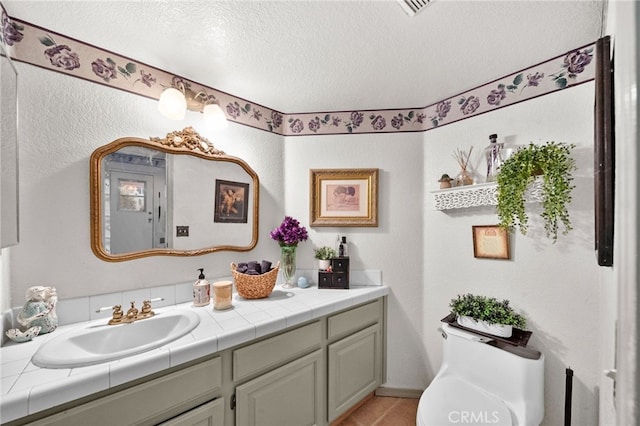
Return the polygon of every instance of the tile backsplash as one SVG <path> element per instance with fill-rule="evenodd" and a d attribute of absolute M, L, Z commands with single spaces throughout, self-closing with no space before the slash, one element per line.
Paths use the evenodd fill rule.
<path fill-rule="evenodd" d="M 152 306 L 158 308 L 188 302 L 192 297 L 192 282 L 170 285 L 88 296 L 76 298 L 59 300 L 56 307 L 59 325 L 64 325 L 95 320 L 102 318 L 109 319 L 112 314 L 111 307 L 118 304 L 122 305 L 124 310 L 128 309 L 130 301 L 135 301 L 137 307 L 141 306 L 143 300 L 162 298 L 162 301 L 153 302 Z M 350 275 L 351 285 L 382 285 L 382 275 L 380 270 L 351 270 Z M 14 328 L 19 328 L 16 318 L 22 307 L 18 306 L 2 313 L 2 346 L 8 340 L 4 331 Z M 298 269 L 295 277 L 304 276 L 313 284 L 317 284 L 317 269 Z M 222 280 L 232 280 L 231 276 L 208 279 L 211 283 Z M 102 308 L 108 308 L 99 312 L 95 312 Z M 283 280 L 279 279 L 278 284 Z"/>

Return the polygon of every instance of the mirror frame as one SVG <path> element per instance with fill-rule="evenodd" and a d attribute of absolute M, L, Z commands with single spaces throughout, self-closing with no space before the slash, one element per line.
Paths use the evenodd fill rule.
<path fill-rule="evenodd" d="M 200 136 L 192 127 L 188 127 L 183 130 L 172 132 L 162 139 L 154 137 L 147 139 L 132 137 L 123 137 L 96 149 L 90 157 L 90 213 L 91 235 L 91 249 L 96 256 L 103 260 L 113 262 L 125 261 L 152 256 L 196 256 L 219 251 L 249 251 L 257 245 L 258 239 L 259 217 L 259 179 L 256 173 L 246 162 L 239 158 L 227 155 L 222 151 L 215 149 L 210 141 Z M 246 246 L 221 245 L 190 250 L 180 250 L 163 248 L 153 249 L 117 254 L 108 253 L 103 247 L 103 219 L 104 207 L 101 201 L 102 194 L 103 158 L 107 155 L 127 146 L 139 146 L 157 150 L 171 154 L 195 156 L 207 160 L 229 162 L 237 164 L 251 176 L 253 184 L 253 218 L 252 241 Z"/>

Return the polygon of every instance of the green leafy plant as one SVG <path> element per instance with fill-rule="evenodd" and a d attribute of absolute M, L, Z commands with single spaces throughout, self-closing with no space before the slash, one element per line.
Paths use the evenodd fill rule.
<path fill-rule="evenodd" d="M 321 260 L 328 260 L 337 256 L 337 252 L 332 248 L 328 246 L 324 246 L 316 249 L 314 249 L 315 253 L 315 258 Z"/>
<path fill-rule="evenodd" d="M 458 316 L 468 316 L 473 318 L 478 321 L 484 321 L 491 324 L 510 325 L 523 330 L 526 326 L 526 318 L 522 315 L 516 312 L 509 304 L 509 300 L 504 300 L 500 301 L 496 298 L 479 295 L 474 295 L 469 293 L 464 295 L 459 295 L 455 298 L 451 300 L 449 305 L 452 313 Z"/>
<path fill-rule="evenodd" d="M 564 226 L 561 234 L 567 234 L 572 228 L 567 206 L 571 201 L 571 193 L 574 187 L 572 172 L 576 169 L 575 162 L 571 155 L 571 151 L 576 145 L 549 141 L 542 145 L 530 144 L 517 150 L 514 154 L 502 163 L 497 176 L 497 211 L 500 221 L 500 226 L 512 232 L 517 226 L 522 234 L 526 235 L 528 228 L 528 217 L 525 207 L 525 193 L 528 187 L 538 175 L 542 176 L 542 216 L 547 237 L 556 242 L 560 223 Z"/>

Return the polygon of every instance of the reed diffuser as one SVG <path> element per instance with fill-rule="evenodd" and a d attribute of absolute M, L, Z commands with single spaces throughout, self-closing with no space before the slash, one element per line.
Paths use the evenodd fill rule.
<path fill-rule="evenodd" d="M 469 162 L 473 149 L 473 145 L 468 152 L 458 149 L 454 152 L 453 156 L 458 163 L 461 169 L 455 179 L 455 186 L 474 185 L 474 178 L 471 171 L 469 167 Z"/>

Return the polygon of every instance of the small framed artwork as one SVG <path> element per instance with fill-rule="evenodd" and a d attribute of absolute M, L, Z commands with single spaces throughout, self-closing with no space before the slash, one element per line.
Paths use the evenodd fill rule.
<path fill-rule="evenodd" d="M 484 225 L 480 226 L 472 226 L 474 253 L 474 257 L 479 258 L 502 259 L 510 259 L 509 234 L 505 229 L 497 225 Z"/>
<path fill-rule="evenodd" d="M 378 227 L 377 207 L 378 185 L 378 169 L 311 169 L 310 174 L 310 226 L 314 227 L 327 226 L 350 227 Z"/>
<path fill-rule="evenodd" d="M 249 184 L 216 179 L 215 184 L 215 205 L 214 222 L 223 223 L 247 223 L 247 218 L 249 194 Z"/>

